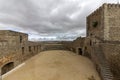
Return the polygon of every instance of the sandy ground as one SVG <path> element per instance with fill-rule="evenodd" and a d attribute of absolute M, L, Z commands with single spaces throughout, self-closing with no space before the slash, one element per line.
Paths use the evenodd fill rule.
<path fill-rule="evenodd" d="M 55 50 L 51 50 L 53 51 L 48 51 L 42 52 L 28 60 L 19 68 L 16 69 L 10 72 L 10 73 L 3 76 L 3 80 L 90 80 L 87 78 L 91 78 L 91 76 L 94 76 L 95 80 L 100 80 L 97 72 L 94 67 L 92 62 L 88 59 L 82 56 L 74 54 L 74 53 L 67 51 Z"/>

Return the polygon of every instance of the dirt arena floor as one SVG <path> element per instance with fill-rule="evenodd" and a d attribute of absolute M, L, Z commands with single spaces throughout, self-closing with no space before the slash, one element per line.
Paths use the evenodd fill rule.
<path fill-rule="evenodd" d="M 3 79 L 1 80 L 100 80 L 99 76 L 92 62 L 87 58 L 73 53 L 73 52 L 58 50 L 50 50 L 52 51 L 48 51 L 42 52 L 28 60 L 13 70 L 2 76 Z"/>

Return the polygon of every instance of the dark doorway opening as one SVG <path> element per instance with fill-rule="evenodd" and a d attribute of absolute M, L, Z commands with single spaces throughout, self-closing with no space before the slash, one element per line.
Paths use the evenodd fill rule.
<path fill-rule="evenodd" d="M 6 73 L 14 68 L 14 64 L 15 63 L 11 62 L 7 64 L 2 67 L 1 72 L 2 75 Z"/>
<path fill-rule="evenodd" d="M 22 54 L 24 54 L 24 47 L 22 47 Z"/>
<path fill-rule="evenodd" d="M 83 48 L 78 48 L 78 54 L 81 55 L 83 54 L 82 49 Z"/>

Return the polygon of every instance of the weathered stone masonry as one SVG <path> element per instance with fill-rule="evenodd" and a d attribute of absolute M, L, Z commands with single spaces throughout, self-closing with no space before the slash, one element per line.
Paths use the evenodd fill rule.
<path fill-rule="evenodd" d="M 32 42 L 28 41 L 28 35 L 24 33 L 17 32 L 8 30 L 0 30 L 0 70 L 1 74 L 3 74 L 7 72 L 16 66 L 20 64 L 24 61 L 31 57 L 32 56 L 38 53 L 40 50 L 39 51 L 40 44 L 39 44 Z"/>
<path fill-rule="evenodd" d="M 97 53 L 102 54 L 105 56 L 105 59 L 110 67 L 111 70 L 114 75 L 115 80 L 119 80 L 120 78 L 120 74 L 119 76 L 120 70 L 120 62 L 118 61 L 120 58 L 116 57 L 120 55 L 120 14 L 119 16 L 120 12 L 120 4 L 103 4 L 101 7 L 87 17 L 87 36 L 89 43 L 92 43 L 88 46 L 87 47 L 89 48 L 87 52 L 89 52 L 90 55 L 93 56 L 93 54 L 95 51 L 96 48 L 99 52 L 96 52 L 97 55 Z M 105 78 L 103 75 L 104 79 L 106 79 L 108 78 Z M 95 48 L 95 49 L 93 48 L 94 46 Z M 102 53 L 99 53 L 100 51 Z M 97 46 L 99 47 L 96 47 Z M 111 78 L 111 75 L 110 76 Z"/>
<path fill-rule="evenodd" d="M 92 13 L 87 17 L 87 37 L 84 37 L 83 39 L 80 37 L 73 41 L 68 43 L 69 42 L 64 42 L 64 46 L 68 47 L 69 49 L 70 50 L 77 53 L 78 54 L 81 52 L 81 54 L 86 56 L 93 60 L 93 61 L 95 64 L 96 68 L 100 74 L 102 80 L 120 80 L 120 4 L 103 4 L 102 6 Z M 79 52 L 79 47 L 80 49 L 82 51 L 80 51 Z"/>

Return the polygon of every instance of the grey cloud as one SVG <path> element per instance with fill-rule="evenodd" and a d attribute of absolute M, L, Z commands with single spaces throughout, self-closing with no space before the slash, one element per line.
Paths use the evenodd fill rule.
<path fill-rule="evenodd" d="M 10 25 L 11 29 L 14 30 L 25 32 L 29 33 L 31 39 L 32 38 L 47 39 L 48 36 L 49 40 L 51 36 L 52 41 L 53 39 L 60 40 L 70 40 L 74 39 L 79 36 L 85 36 L 86 34 L 86 29 L 85 31 L 86 25 L 86 16 L 88 15 L 94 10 L 98 7 L 104 2 L 106 1 L 103 0 L 0 0 L 0 24 L 3 24 L 7 26 Z M 115 0 L 111 0 L 105 2 L 115 2 Z M 18 28 L 14 28 L 15 25 Z M 47 37 L 46 38 L 42 38 L 45 37 Z M 19 29 L 21 30 L 18 30 Z"/>

